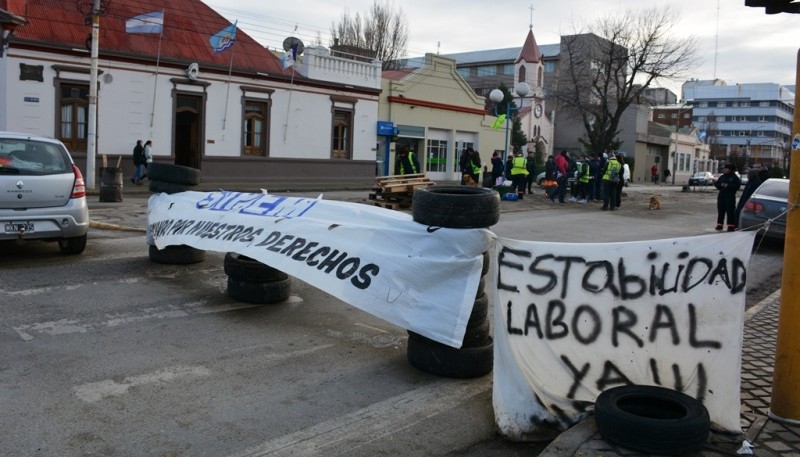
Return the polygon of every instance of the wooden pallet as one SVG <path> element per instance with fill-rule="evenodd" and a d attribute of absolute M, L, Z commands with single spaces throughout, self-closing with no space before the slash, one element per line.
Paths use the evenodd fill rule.
<path fill-rule="evenodd" d="M 393 175 L 376 178 L 376 185 L 371 190 L 368 199 L 374 206 L 397 210 L 411 208 L 413 194 L 416 189 L 435 185 L 436 184 L 424 175 L 424 174 L 401 175 Z"/>
<path fill-rule="evenodd" d="M 418 188 L 428 187 L 436 184 L 423 174 L 419 174 L 401 175 L 393 175 L 376 178 L 376 183 L 383 193 L 396 193 L 409 192 L 411 193 Z"/>

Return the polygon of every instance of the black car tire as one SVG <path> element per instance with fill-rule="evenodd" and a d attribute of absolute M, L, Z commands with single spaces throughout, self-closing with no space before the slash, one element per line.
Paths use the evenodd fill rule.
<path fill-rule="evenodd" d="M 159 249 L 153 245 L 148 245 L 149 254 L 149 258 L 152 262 L 164 264 L 190 264 L 204 262 L 207 253 L 203 250 L 197 249 L 187 245 L 177 245 L 167 246 L 163 249 Z"/>
<path fill-rule="evenodd" d="M 283 280 L 288 278 L 287 274 L 277 269 L 246 256 L 231 252 L 225 254 L 224 263 L 224 271 L 228 276 L 241 281 L 250 282 L 266 282 Z"/>
<path fill-rule="evenodd" d="M 480 325 L 484 321 L 485 321 L 488 315 L 488 295 L 484 292 L 476 298 L 474 302 L 472 311 L 469 318 L 467 325 L 468 328 L 473 327 Z"/>
<path fill-rule="evenodd" d="M 153 162 L 147 166 L 147 176 L 152 180 L 192 186 L 199 184 L 200 180 L 200 171 L 201 170 L 181 165 Z"/>
<path fill-rule="evenodd" d="M 242 281 L 229 276 L 227 283 L 227 292 L 230 297 L 243 302 L 255 304 L 274 304 L 284 302 L 289 298 L 291 290 L 291 282 L 289 278 L 281 280 L 265 282 L 252 282 Z"/>
<path fill-rule="evenodd" d="M 491 328 L 489 320 L 484 319 L 479 325 L 472 327 L 467 327 L 465 333 L 462 343 L 462 349 L 485 346 L 491 339 Z"/>
<path fill-rule="evenodd" d="M 483 253 L 483 261 L 482 265 L 481 276 L 485 276 L 488 273 L 490 265 L 490 256 L 488 251 Z"/>
<path fill-rule="evenodd" d="M 183 184 L 169 182 L 152 179 L 148 184 L 150 192 L 159 193 L 173 194 L 193 190 L 194 186 Z"/>
<path fill-rule="evenodd" d="M 690 453 L 700 451 L 707 441 L 710 429 L 709 413 L 701 402 L 683 393 L 667 388 L 655 386 L 630 385 L 612 388 L 601 393 L 595 401 L 595 421 L 602 437 L 608 442 L 648 454 L 671 455 Z"/>
<path fill-rule="evenodd" d="M 450 186 L 442 187 L 435 186 L 415 190 L 412 197 L 412 215 L 414 221 L 425 225 L 452 228 L 482 228 L 491 226 L 497 223 L 499 219 L 500 197 L 498 192 L 492 189 L 466 186 Z"/>
<path fill-rule="evenodd" d="M 84 251 L 87 244 L 87 235 L 83 235 L 78 237 L 66 238 L 58 240 L 58 244 L 61 254 L 66 255 L 76 255 L 80 254 Z"/>
<path fill-rule="evenodd" d="M 422 371 L 439 376 L 464 379 L 481 377 L 491 372 L 493 365 L 493 342 L 490 336 L 488 343 L 483 346 L 457 349 L 437 342 L 419 335 L 412 337 L 409 331 L 407 351 L 407 357 L 412 366 Z"/>

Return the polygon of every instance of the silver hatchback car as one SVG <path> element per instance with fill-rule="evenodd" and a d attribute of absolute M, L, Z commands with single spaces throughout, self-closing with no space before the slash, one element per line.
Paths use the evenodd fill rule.
<path fill-rule="evenodd" d="M 0 132 L 0 240 L 34 240 L 57 241 L 62 254 L 81 254 L 86 247 L 89 217 L 84 179 L 79 169 L 74 163 L 65 145 L 57 139 L 24 133 Z"/>

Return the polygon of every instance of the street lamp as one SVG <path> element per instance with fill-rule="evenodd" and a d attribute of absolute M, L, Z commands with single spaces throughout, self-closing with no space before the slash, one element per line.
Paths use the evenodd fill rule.
<path fill-rule="evenodd" d="M 511 121 L 510 116 L 512 112 L 521 108 L 523 103 L 524 98 L 523 97 L 529 93 L 530 89 L 529 85 L 524 82 L 519 82 L 514 86 L 514 91 L 520 98 L 520 103 L 518 107 L 514 108 L 511 106 L 513 99 L 512 95 L 506 103 L 506 108 L 505 112 L 506 116 L 506 127 L 504 149 L 504 159 L 508 154 L 509 132 L 509 126 Z M 503 101 L 505 97 L 505 93 L 499 89 L 495 89 L 490 92 L 489 97 L 491 101 L 495 104 L 494 111 L 496 116 L 498 114 L 497 105 Z"/>

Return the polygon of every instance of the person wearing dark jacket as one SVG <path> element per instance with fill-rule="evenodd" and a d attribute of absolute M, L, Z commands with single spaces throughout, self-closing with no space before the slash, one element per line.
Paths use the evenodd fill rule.
<path fill-rule="evenodd" d="M 503 160 L 497 151 L 494 151 L 491 160 L 491 166 L 492 164 L 491 172 L 493 180 L 493 185 L 499 185 L 497 182 L 498 178 L 502 178 L 504 173 L 504 167 Z"/>
<path fill-rule="evenodd" d="M 723 172 L 715 182 L 714 186 L 718 189 L 717 206 L 718 213 L 717 218 L 716 230 L 721 231 L 726 218 L 727 218 L 727 231 L 736 231 L 737 223 L 735 219 L 736 205 L 736 194 L 741 185 L 740 178 L 734 173 L 735 169 L 735 165 L 731 163 L 727 163 L 723 168 Z"/>
<path fill-rule="evenodd" d="M 133 150 L 133 154 L 132 158 L 135 169 L 133 176 L 130 179 L 132 183 L 136 184 L 140 184 L 143 177 L 145 173 L 145 166 L 146 160 L 144 154 L 144 148 L 142 140 L 137 140 L 136 145 Z"/>
<path fill-rule="evenodd" d="M 529 150 L 526 159 L 526 169 L 528 173 L 526 177 L 527 194 L 533 194 L 532 185 L 536 178 L 536 168 L 534 152 Z"/>
<path fill-rule="evenodd" d="M 759 176 L 759 173 L 761 169 L 760 165 L 757 165 L 749 169 L 748 174 L 748 180 L 741 194 L 735 211 L 734 220 L 738 227 L 739 218 L 742 210 L 747 201 L 753 193 L 760 185 L 763 182 Z"/>

